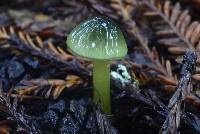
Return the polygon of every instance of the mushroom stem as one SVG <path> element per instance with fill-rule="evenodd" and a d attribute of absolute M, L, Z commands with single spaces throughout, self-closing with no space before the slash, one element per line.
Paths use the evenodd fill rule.
<path fill-rule="evenodd" d="M 109 61 L 101 60 L 95 60 L 97 61 L 93 61 L 93 77 L 94 95 L 94 101 L 98 104 L 100 104 L 104 112 L 109 113 L 107 114 L 111 113 L 110 94 L 110 68 Z"/>

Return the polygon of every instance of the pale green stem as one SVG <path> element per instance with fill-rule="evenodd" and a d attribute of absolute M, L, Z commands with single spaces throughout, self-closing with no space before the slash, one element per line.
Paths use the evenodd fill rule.
<path fill-rule="evenodd" d="M 102 107 L 103 111 L 109 114 L 111 113 L 110 94 L 110 66 L 109 61 L 97 60 L 98 61 L 93 61 L 93 76 L 94 94 L 94 101 Z"/>

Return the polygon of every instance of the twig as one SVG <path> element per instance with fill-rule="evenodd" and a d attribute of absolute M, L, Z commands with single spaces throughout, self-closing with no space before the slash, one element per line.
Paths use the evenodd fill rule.
<path fill-rule="evenodd" d="M 185 100 L 187 95 L 190 94 L 191 89 L 190 84 L 191 77 L 195 70 L 197 57 L 195 53 L 190 51 L 188 51 L 184 56 L 183 61 L 181 73 L 181 78 L 177 86 L 177 90 L 172 97 L 169 102 L 168 107 L 170 110 L 170 111 L 164 123 L 160 132 L 160 133 L 165 134 L 178 134 L 179 132 L 180 121 L 181 115 L 181 109 L 182 101 Z"/>

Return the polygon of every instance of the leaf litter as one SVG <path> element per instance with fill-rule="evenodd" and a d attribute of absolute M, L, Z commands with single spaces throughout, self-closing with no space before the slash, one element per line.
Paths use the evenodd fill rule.
<path fill-rule="evenodd" d="M 57 1 L 39 1 L 37 4 L 31 0 L 26 1 L 22 0 L 17 0 L 10 3 L 6 0 L 2 0 L 0 11 L 0 93 L 0 133 L 4 134 L 13 133 L 31 133 L 36 134 L 40 133 L 85 134 L 108 134 L 157 133 L 200 133 L 199 118 L 200 101 L 198 92 L 199 88 L 199 38 L 199 16 L 194 12 L 200 8 L 198 1 L 162 0 L 79 0 L 69 1 L 65 0 Z M 124 60 L 112 62 L 111 71 L 116 74 L 113 75 L 111 84 L 112 94 L 112 115 L 105 115 L 97 105 L 92 102 L 92 75 L 91 70 L 92 66 L 90 62 L 84 59 L 74 56 L 67 50 L 65 42 L 67 36 L 71 29 L 81 21 L 89 17 L 97 15 L 107 16 L 117 22 L 125 35 L 129 51 Z M 180 62 L 176 61 L 181 58 Z"/>

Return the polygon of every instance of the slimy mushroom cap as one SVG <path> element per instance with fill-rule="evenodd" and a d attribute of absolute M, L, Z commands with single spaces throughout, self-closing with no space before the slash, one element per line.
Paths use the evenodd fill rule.
<path fill-rule="evenodd" d="M 106 60 L 119 59 L 124 57 L 127 53 L 127 46 L 123 35 L 119 27 L 113 22 L 111 20 L 100 17 L 94 17 L 94 18 L 86 20 L 87 21 L 83 22 L 73 29 L 71 33 L 69 35 L 67 40 L 67 44 L 70 51 L 75 54 L 86 58 L 97 60 Z"/>

